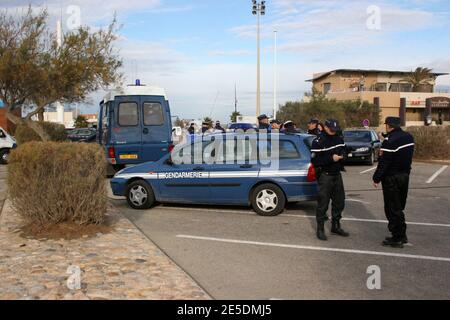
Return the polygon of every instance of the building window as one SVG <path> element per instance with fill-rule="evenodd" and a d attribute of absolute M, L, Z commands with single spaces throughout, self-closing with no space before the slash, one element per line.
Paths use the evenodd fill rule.
<path fill-rule="evenodd" d="M 382 92 L 386 92 L 387 90 L 387 84 L 385 83 L 376 83 L 374 87 L 375 91 Z"/>
<path fill-rule="evenodd" d="M 323 89 L 324 94 L 327 94 L 331 89 L 331 83 L 324 83 L 324 91 Z"/>

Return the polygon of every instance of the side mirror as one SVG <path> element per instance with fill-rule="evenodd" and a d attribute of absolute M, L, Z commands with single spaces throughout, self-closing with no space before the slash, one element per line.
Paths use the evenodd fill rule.
<path fill-rule="evenodd" d="M 171 158 L 170 156 L 164 163 L 170 166 L 173 166 L 174 164 L 174 163 Z"/>
<path fill-rule="evenodd" d="M 0 131 L 0 138 L 6 138 L 6 137 L 5 133 L 1 130 Z"/>

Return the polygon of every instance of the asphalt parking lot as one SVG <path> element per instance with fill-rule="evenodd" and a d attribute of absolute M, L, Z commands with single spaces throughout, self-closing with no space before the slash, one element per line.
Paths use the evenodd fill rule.
<path fill-rule="evenodd" d="M 438 164 L 414 163 L 406 212 L 410 244 L 401 249 L 386 248 L 379 244 L 387 233 L 387 227 L 384 215 L 381 191 L 373 188 L 370 180 L 374 167 L 349 165 L 344 176 L 347 198 L 343 224 L 351 234 L 350 238 L 342 238 L 328 234 L 330 241 L 324 242 L 315 239 L 315 202 L 291 204 L 283 214 L 277 217 L 260 217 L 247 207 L 224 207 L 173 205 L 163 205 L 144 211 L 138 211 L 128 208 L 125 200 L 113 200 L 122 212 L 211 295 L 218 299 L 450 299 L 450 169 Z M 366 283 L 368 278 L 367 267 L 377 265 L 381 272 L 381 289 L 368 290 Z M 0 166 L 0 206 L 5 190 L 6 166 Z"/>
<path fill-rule="evenodd" d="M 160 205 L 149 210 L 139 211 L 128 208 L 125 200 L 113 200 L 123 213 L 169 256 L 189 274 L 213 297 L 219 299 L 450 299 L 450 169 L 438 164 L 414 163 L 410 184 L 410 192 L 406 211 L 410 244 L 401 249 L 381 247 L 381 242 L 388 233 L 383 209 L 382 192 L 372 187 L 371 178 L 374 168 L 355 165 L 348 166 L 344 177 L 347 199 L 343 225 L 352 235 L 348 238 L 342 238 L 329 234 L 329 223 L 327 227 L 328 241 L 324 242 L 315 239 L 315 202 L 292 203 L 283 214 L 277 217 L 259 217 L 246 207 L 224 207 L 173 205 Z M 369 266 L 379 266 L 381 289 L 369 289 L 367 285 Z"/>

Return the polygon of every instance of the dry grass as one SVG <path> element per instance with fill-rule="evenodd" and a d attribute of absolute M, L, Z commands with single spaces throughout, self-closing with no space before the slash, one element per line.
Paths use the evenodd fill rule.
<path fill-rule="evenodd" d="M 82 225 L 103 223 L 107 205 L 105 180 L 106 170 L 106 162 L 104 152 L 101 147 L 95 144 L 87 144 L 44 142 L 31 142 L 20 146 L 11 153 L 8 169 L 8 191 L 13 209 L 17 212 L 29 223 L 35 223 L 41 225 L 71 222 Z"/>
<path fill-rule="evenodd" d="M 450 159 L 450 128 L 442 127 L 410 127 L 406 130 L 413 135 L 415 140 L 415 159 L 430 160 L 438 159 L 441 160 L 446 160 Z"/>

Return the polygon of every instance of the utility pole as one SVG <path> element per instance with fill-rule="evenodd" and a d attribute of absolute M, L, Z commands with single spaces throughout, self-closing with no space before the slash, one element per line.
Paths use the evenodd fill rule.
<path fill-rule="evenodd" d="M 235 100 L 234 102 L 235 108 L 234 112 L 237 113 L 237 88 L 235 83 L 235 97 L 234 101 Z"/>
<path fill-rule="evenodd" d="M 258 2 L 257 0 L 252 0 L 253 5 L 252 8 L 252 14 L 257 16 L 257 82 L 256 105 L 256 116 L 259 116 L 261 113 L 261 103 L 260 80 L 260 17 L 261 15 L 265 15 L 265 1 Z"/>
<path fill-rule="evenodd" d="M 273 100 L 274 98 L 273 105 L 273 118 L 276 119 L 277 115 L 277 32 L 275 29 L 274 34 L 274 87 Z"/>
<path fill-rule="evenodd" d="M 61 14 L 60 18 L 57 22 L 56 29 L 56 34 L 57 40 L 56 38 L 57 44 L 57 48 L 60 49 L 62 45 L 63 34 L 62 29 L 62 7 L 61 10 Z M 55 102 L 57 118 L 57 122 L 64 125 L 64 107 L 59 100 Z"/>

